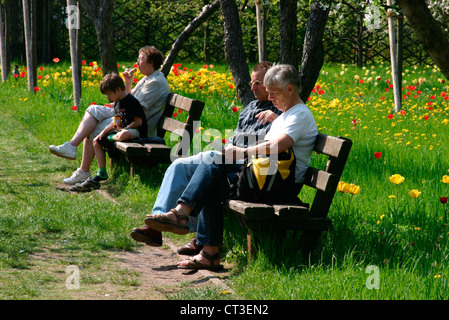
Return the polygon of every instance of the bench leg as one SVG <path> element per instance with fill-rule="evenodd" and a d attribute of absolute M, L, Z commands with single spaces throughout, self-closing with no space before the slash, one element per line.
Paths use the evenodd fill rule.
<path fill-rule="evenodd" d="M 247 243 L 248 259 L 248 263 L 250 263 L 253 256 L 255 257 L 255 245 L 253 239 L 253 237 L 249 231 L 248 229 L 247 234 Z"/>
<path fill-rule="evenodd" d="M 310 255 L 316 247 L 321 233 L 321 231 L 303 231 L 303 233 L 300 241 L 301 243 L 301 249 L 304 259 L 308 259 Z"/>
<path fill-rule="evenodd" d="M 130 163 L 130 178 L 133 178 L 134 176 L 135 171 L 133 163 Z"/>

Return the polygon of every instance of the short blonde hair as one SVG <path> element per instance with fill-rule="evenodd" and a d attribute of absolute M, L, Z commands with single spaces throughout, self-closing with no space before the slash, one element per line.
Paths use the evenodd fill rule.
<path fill-rule="evenodd" d="M 291 83 L 294 87 L 295 91 L 299 93 L 301 88 L 301 83 L 298 71 L 294 66 L 287 64 L 278 64 L 273 66 L 266 72 L 264 79 L 264 86 L 273 86 L 278 87 L 284 89 Z"/>

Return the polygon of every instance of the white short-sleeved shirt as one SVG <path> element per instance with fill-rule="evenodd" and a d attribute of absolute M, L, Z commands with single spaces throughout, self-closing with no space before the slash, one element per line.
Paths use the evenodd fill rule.
<path fill-rule="evenodd" d="M 265 138 L 267 140 L 277 139 L 281 134 L 286 134 L 294 141 L 292 148 L 296 158 L 295 179 L 295 183 L 303 183 L 305 174 L 310 162 L 314 145 L 318 132 L 315 120 L 309 108 L 304 104 L 297 104 L 282 114 L 273 122 L 271 127 Z"/>
<path fill-rule="evenodd" d="M 157 129 L 159 120 L 164 110 L 167 98 L 170 92 L 169 85 L 164 75 L 161 71 L 157 70 L 152 73 L 152 74 L 141 79 L 131 91 L 132 95 L 139 100 L 140 104 L 143 106 L 148 126 L 148 136 L 152 137 L 157 135 Z"/>

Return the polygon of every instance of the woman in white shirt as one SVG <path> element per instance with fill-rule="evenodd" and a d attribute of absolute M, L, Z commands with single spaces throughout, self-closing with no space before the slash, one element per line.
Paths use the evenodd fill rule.
<path fill-rule="evenodd" d="M 316 122 L 310 110 L 301 99 L 299 95 L 300 85 L 300 81 L 298 73 L 292 65 L 280 65 L 273 66 L 266 74 L 264 80 L 264 84 L 268 93 L 268 99 L 273 102 L 274 106 L 284 113 L 274 120 L 270 129 L 265 138 L 266 142 L 245 149 L 236 147 L 230 149 L 226 152 L 232 152 L 231 157 L 235 159 L 250 157 L 253 155 L 266 155 L 272 153 L 280 153 L 292 147 L 296 158 L 295 183 L 302 183 L 304 180 L 304 176 L 310 161 L 316 137 L 318 133 Z"/>
<path fill-rule="evenodd" d="M 310 160 L 316 137 L 318 133 L 316 124 L 312 114 L 299 95 L 300 82 L 298 72 L 292 65 L 274 65 L 268 70 L 264 78 L 264 84 L 268 93 L 268 99 L 272 101 L 275 107 L 284 112 L 272 123 L 271 129 L 265 137 L 266 142 L 247 148 L 232 146 L 222 150 L 229 162 L 236 162 L 254 155 L 264 155 L 283 152 L 291 146 L 296 157 L 295 184 L 300 188 L 304 179 L 304 175 Z M 203 211 L 201 206 L 205 198 L 213 197 L 217 193 L 222 180 L 217 178 L 218 174 L 211 174 L 212 170 L 224 170 L 225 166 L 212 163 L 201 162 L 190 180 L 178 202 L 177 206 L 168 213 L 150 216 L 145 219 L 145 223 L 154 230 L 185 234 L 186 226 L 190 214 L 198 213 L 197 243 L 203 245 L 203 250 L 197 255 L 190 259 L 179 262 L 177 267 L 185 269 L 207 269 L 216 270 L 221 268 L 218 251 L 223 239 L 223 216 L 221 212 Z"/>

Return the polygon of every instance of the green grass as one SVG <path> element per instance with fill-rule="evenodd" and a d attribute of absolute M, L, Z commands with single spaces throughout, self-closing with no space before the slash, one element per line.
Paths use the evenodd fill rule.
<path fill-rule="evenodd" d="M 449 100 L 445 100 L 446 84 L 440 72 L 432 68 L 404 68 L 404 115 L 394 114 L 392 91 L 386 81 L 390 76 L 386 64 L 361 69 L 355 67 L 327 64 L 322 70 L 316 91 L 308 102 L 322 133 L 345 136 L 353 140 L 354 145 L 342 177 L 343 181 L 359 185 L 362 191 L 356 195 L 336 193 L 329 215 L 333 222 L 332 230 L 323 234 L 311 260 L 305 260 L 296 252 L 297 234 L 288 233 L 284 242 L 266 235 L 256 259 L 248 264 L 245 232 L 231 215 L 225 217 L 225 244 L 222 250 L 225 261 L 233 266 L 233 276 L 228 282 L 240 298 L 251 299 L 448 299 L 448 227 L 445 218 L 447 208 L 438 199 L 449 194 L 449 186 L 440 180 L 449 172 L 447 124 L 449 117 Z M 139 170 L 134 178 L 130 179 L 126 166 L 115 168 L 106 188 L 120 205 L 94 194 L 73 195 L 57 190 L 54 186 L 78 166 L 80 159 L 72 163 L 49 155 L 47 146 L 69 140 L 90 102 L 106 103 L 96 85 L 83 87 L 83 97 L 79 112 L 72 111 L 71 87 L 60 78 L 55 80 L 49 86 L 39 83 L 41 90 L 37 93 L 28 93 L 24 79 L 1 84 L 0 110 L 4 116 L 4 125 L 0 133 L 0 156 L 3 164 L 0 169 L 0 277 L 4 289 L 0 294 L 2 299 L 34 299 L 61 294 L 64 299 L 68 294 L 54 289 L 59 280 L 53 273 L 34 273 L 29 255 L 43 253 L 49 250 L 60 255 L 61 278 L 65 277 L 64 268 L 72 263 L 88 269 L 92 286 L 113 281 L 125 287 L 138 286 L 138 277 L 126 270 L 118 272 L 115 279 L 104 279 L 95 269 L 106 261 L 109 250 L 132 250 L 135 244 L 127 235 L 131 228 L 142 224 L 142 217 L 150 211 L 166 168 L 162 165 L 152 170 Z M 228 93 L 206 93 L 182 80 L 171 78 L 174 91 L 206 102 L 199 133 L 203 141 L 213 135 L 223 140 L 235 127 L 239 115 L 231 110 L 239 103 Z M 186 296 L 193 299 L 233 299 L 232 295 L 217 295 L 215 290 L 186 288 Z M 378 267 L 379 289 L 370 289 L 369 282 L 369 265 Z M 43 73 L 53 74 L 68 69 L 68 65 L 46 66 Z M 310 202 L 314 195 L 312 190 L 305 187 L 301 195 L 303 201 Z M 394 174 L 401 174 L 406 179 L 396 186 L 387 179 Z M 313 165 L 325 165 L 318 155 L 312 158 Z M 422 193 L 415 199 L 408 194 L 413 188 Z M 176 243 L 185 242 L 188 237 L 172 237 Z M 227 87 L 226 81 L 215 80 L 216 86 Z M 195 73 L 203 65 L 188 65 Z M 374 152 L 383 152 L 380 159 L 374 158 Z M 215 66 L 214 70 L 225 71 L 225 66 Z M 51 268 L 44 260 L 41 268 Z M 171 298 L 182 299 L 183 294 Z"/>

